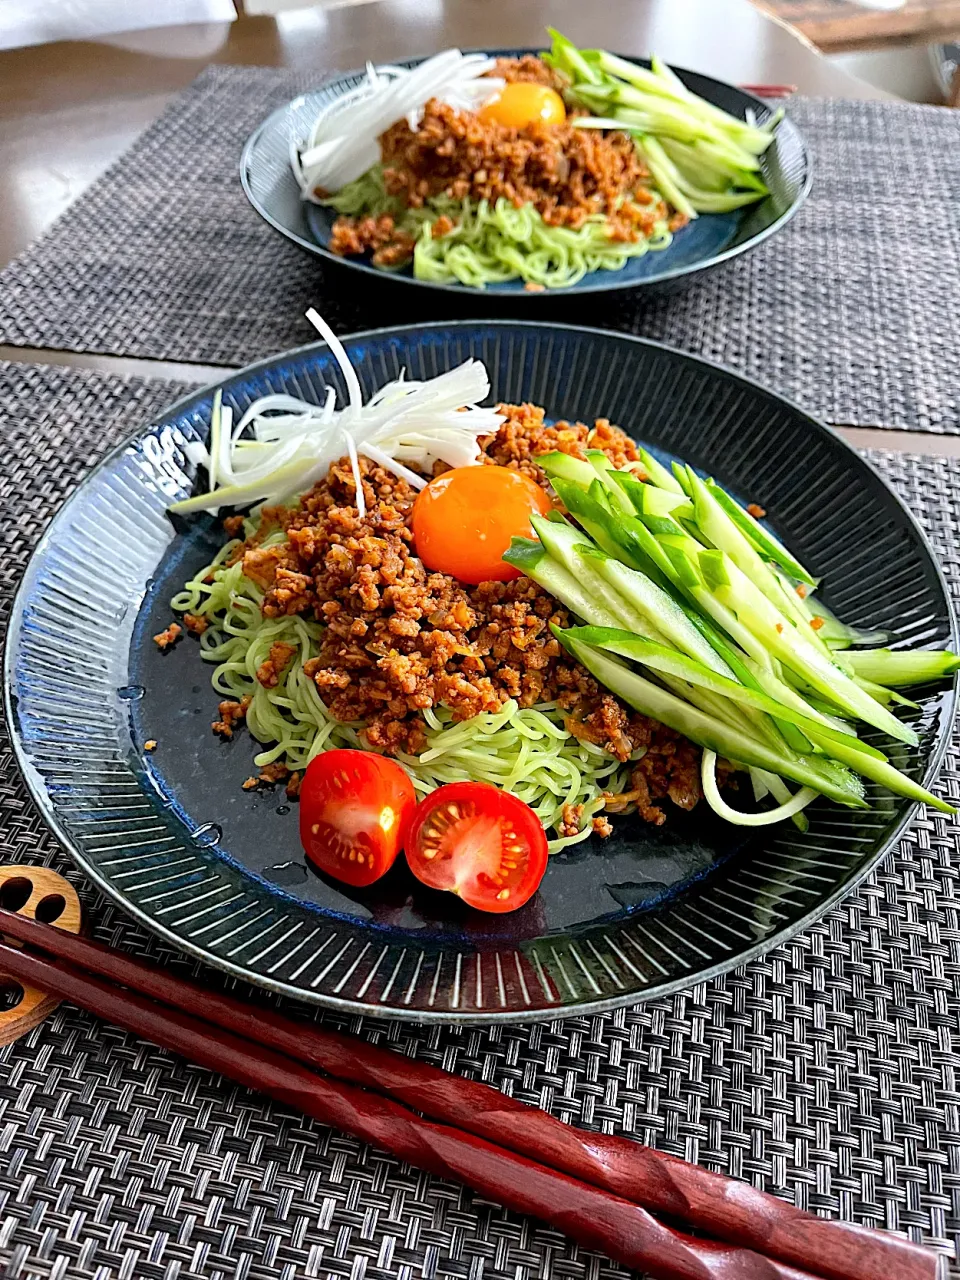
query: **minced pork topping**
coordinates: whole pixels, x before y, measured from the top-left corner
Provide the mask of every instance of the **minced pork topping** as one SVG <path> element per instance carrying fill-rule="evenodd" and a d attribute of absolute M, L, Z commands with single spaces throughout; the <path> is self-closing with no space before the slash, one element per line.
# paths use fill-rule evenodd
<path fill-rule="evenodd" d="M 630 242 L 650 237 L 658 221 L 668 217 L 667 206 L 649 186 L 650 175 L 631 137 L 626 132 L 579 129 L 569 121 L 561 124 L 535 123 L 516 129 L 434 100 L 428 101 L 416 130 L 403 119 L 389 128 L 380 139 L 384 184 L 388 194 L 399 198 L 404 208 L 419 208 L 430 198 L 445 196 L 457 201 L 507 200 L 516 206 L 532 205 L 548 225 L 579 228 L 590 215 L 605 214 L 611 240 Z M 338 218 L 332 230 L 330 250 L 343 257 L 372 250 L 375 265 L 397 267 L 412 256 L 415 238 L 390 215 Z M 538 59 L 529 56 L 519 60 L 500 60 L 496 73 L 506 79 L 551 82 L 554 74 Z M 455 225 L 450 216 L 437 219 L 432 232 L 437 237 L 449 233 Z M 672 230 L 686 222 L 676 214 L 669 222 Z"/>
<path fill-rule="evenodd" d="M 301 614 L 324 624 L 320 654 L 305 665 L 328 709 L 337 720 L 365 722 L 365 739 L 378 750 L 418 753 L 426 747 L 423 710 L 443 703 L 459 721 L 499 708 L 511 698 L 524 707 L 551 700 L 567 711 L 567 729 L 625 761 L 639 747 L 647 752 L 633 768 L 630 791 L 607 805 L 610 812 L 634 803 L 645 819 L 659 824 L 665 817 L 656 802 L 667 796 L 683 808 L 691 808 L 699 797 L 699 750 L 671 730 L 624 707 L 564 652 L 550 631 L 550 624 L 568 625 L 567 610 L 529 578 L 469 586 L 445 574 L 428 571 L 416 556 L 410 519 L 417 490 L 361 456 L 360 463 L 367 513 L 358 515 L 353 474 L 348 459 L 341 459 L 295 508 L 267 508 L 255 536 L 236 545 L 233 562 L 242 558 L 244 573 L 264 589 L 263 613 L 270 617 Z M 482 441 L 482 461 L 523 471 L 548 490 L 548 481 L 536 462 L 537 455 L 557 449 L 583 458 L 586 448 L 601 448 L 618 468 L 638 460 L 632 440 L 608 422 L 545 425 L 543 410 L 531 405 L 499 406 L 506 418 L 495 436 Z M 257 674 L 266 688 L 275 686 L 292 654 L 277 645 Z M 221 704 L 217 731 L 231 731 L 246 709 Z M 288 541 L 264 548 L 263 538 L 282 527 Z M 228 533 L 237 534 L 236 517 L 229 518 Z M 596 828 L 606 834 L 610 825 L 602 818 Z"/>

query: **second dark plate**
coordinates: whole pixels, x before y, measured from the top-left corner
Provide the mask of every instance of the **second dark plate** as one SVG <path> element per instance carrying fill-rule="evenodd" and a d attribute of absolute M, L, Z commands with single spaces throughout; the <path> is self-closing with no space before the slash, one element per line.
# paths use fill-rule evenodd
<path fill-rule="evenodd" d="M 522 280 L 490 285 L 481 290 L 456 283 L 437 283 L 415 279 L 410 269 L 391 273 L 374 268 L 366 258 L 342 258 L 331 253 L 328 247 L 335 212 L 302 199 L 289 164 L 291 143 L 302 138 L 322 108 L 358 84 L 366 72 L 356 71 L 329 81 L 277 110 L 262 123 L 245 144 L 240 164 L 241 184 L 251 204 L 274 228 L 309 252 L 337 266 L 384 282 L 471 296 L 495 296 L 542 306 L 544 300 L 562 295 L 609 292 L 683 283 L 757 246 L 783 226 L 801 205 L 810 187 L 810 163 L 802 137 L 788 117 L 779 124 L 774 141 L 762 159 L 762 175 L 771 192 L 763 201 L 732 213 L 703 215 L 677 233 L 669 248 L 629 260 L 621 270 L 592 272 L 572 287 L 527 293 Z M 770 105 L 734 86 L 694 72 L 674 68 L 688 88 L 711 103 L 744 120 L 750 111 L 761 125 L 773 113 Z M 532 48 L 486 50 L 492 56 L 521 56 L 541 51 Z M 425 59 L 409 59 L 397 65 L 414 67 Z M 650 66 L 647 59 L 633 58 L 639 65 Z"/>

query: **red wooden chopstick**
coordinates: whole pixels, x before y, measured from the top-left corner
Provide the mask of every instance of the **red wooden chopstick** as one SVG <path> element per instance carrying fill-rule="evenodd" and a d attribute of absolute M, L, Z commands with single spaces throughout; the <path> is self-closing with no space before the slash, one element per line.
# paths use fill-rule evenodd
<path fill-rule="evenodd" d="M 0 944 L 0 970 L 26 983 L 62 997 L 114 1023 L 336 1128 L 376 1145 L 420 1169 L 462 1183 L 516 1211 L 546 1220 L 588 1248 L 599 1250 L 628 1267 L 667 1280 L 815 1280 L 809 1274 L 730 1244 L 691 1237 L 658 1221 L 642 1207 L 452 1127 L 427 1121 L 393 1100 L 318 1074 L 291 1058 L 173 1008 L 163 1005 L 57 960 Z"/>
<path fill-rule="evenodd" d="M 122 1001 L 107 1013 L 82 998 L 78 989 L 63 991 L 63 983 L 78 976 L 65 966 L 75 966 L 180 1010 L 189 1008 L 210 1034 L 210 1023 L 233 1038 L 243 1037 L 351 1083 L 373 1089 L 430 1116 L 613 1195 L 679 1219 L 695 1229 L 834 1280 L 887 1280 L 890 1268 L 897 1268 L 897 1280 L 932 1280 L 938 1267 L 936 1255 L 903 1239 L 815 1217 L 748 1186 L 625 1139 L 575 1130 L 550 1116 L 489 1088 L 357 1040 L 292 1020 L 212 992 L 112 949 L 0 910 L 0 932 L 56 957 L 62 962 L 46 976 L 56 989 L 35 975 L 25 979 L 129 1027 L 119 1013 L 132 994 L 108 990 Z M 12 972 L 15 963 L 50 963 L 0 945 L 1 968 Z M 164 1040 L 179 1051 L 197 1057 L 191 1050 Z M 158 1038 L 139 1027 L 130 1027 L 149 1038 Z M 350 1128 L 373 1142 L 383 1140 Z M 221 1064 L 216 1069 L 233 1074 Z"/>
<path fill-rule="evenodd" d="M 797 86 L 781 84 L 742 84 L 738 86 L 744 91 L 758 97 L 769 98 L 776 98 L 787 97 L 797 92 Z"/>

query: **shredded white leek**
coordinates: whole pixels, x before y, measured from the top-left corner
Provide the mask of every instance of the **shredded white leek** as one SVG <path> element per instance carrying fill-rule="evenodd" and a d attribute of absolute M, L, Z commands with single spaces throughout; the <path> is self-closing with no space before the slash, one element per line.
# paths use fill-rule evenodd
<path fill-rule="evenodd" d="M 466 111 L 475 111 L 502 89 L 505 81 L 487 76 L 495 67 L 495 60 L 482 54 L 463 54 L 457 49 L 449 49 L 431 57 L 413 69 L 367 64 L 367 76 L 359 85 L 328 104 L 315 120 L 306 139 L 291 144 L 290 163 L 305 198 L 318 202 L 360 177 L 380 160 L 379 136 L 399 120 L 406 118 L 412 130 L 418 126 L 423 107 L 434 97 Z"/>
<path fill-rule="evenodd" d="M 755 827 L 770 825 L 789 818 L 803 809 L 817 797 L 818 793 L 810 788 L 803 788 L 793 795 L 790 800 L 774 809 L 750 813 L 735 810 L 724 801 L 719 792 L 716 777 L 716 753 L 704 748 L 702 757 L 701 776 L 704 795 L 709 805 L 719 816 L 735 825 Z"/>
<path fill-rule="evenodd" d="M 322 404 L 313 404 L 285 394 L 268 395 L 251 404 L 234 426 L 233 409 L 223 404 L 219 389 L 214 398 L 208 445 L 190 441 L 187 451 L 191 461 L 208 469 L 209 491 L 177 503 L 170 509 L 182 514 L 203 510 L 215 513 L 221 506 L 249 506 L 260 502 L 278 504 L 308 490 L 339 457 L 348 456 L 355 481 L 359 515 L 366 514 L 359 458 L 361 454 L 419 489 L 427 483 L 410 466 L 429 476 L 437 460 L 455 468 L 475 464 L 480 458 L 479 438 L 497 433 L 503 416 L 479 403 L 490 394 L 489 376 L 482 362 L 472 359 L 454 369 L 423 382 L 400 378 L 379 389 L 365 405 L 360 382 L 341 342 L 313 308 L 305 313 L 326 341 L 342 373 L 349 402 L 338 411 L 336 389 L 325 387 Z"/>

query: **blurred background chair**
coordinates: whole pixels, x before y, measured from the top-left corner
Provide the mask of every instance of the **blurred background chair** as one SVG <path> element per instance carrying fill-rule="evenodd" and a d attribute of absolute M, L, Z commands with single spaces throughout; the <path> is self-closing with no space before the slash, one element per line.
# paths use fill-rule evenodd
<path fill-rule="evenodd" d="M 234 21 L 238 15 L 233 0 L 132 0 L 0 0 L 0 49 L 14 49 L 61 41 L 91 40 L 163 27 L 174 28 L 187 25 L 210 24 L 217 26 Z"/>
<path fill-rule="evenodd" d="M 792 27 L 823 53 L 852 73 L 904 98 L 960 106 L 960 0 L 753 0 L 757 7 Z"/>

